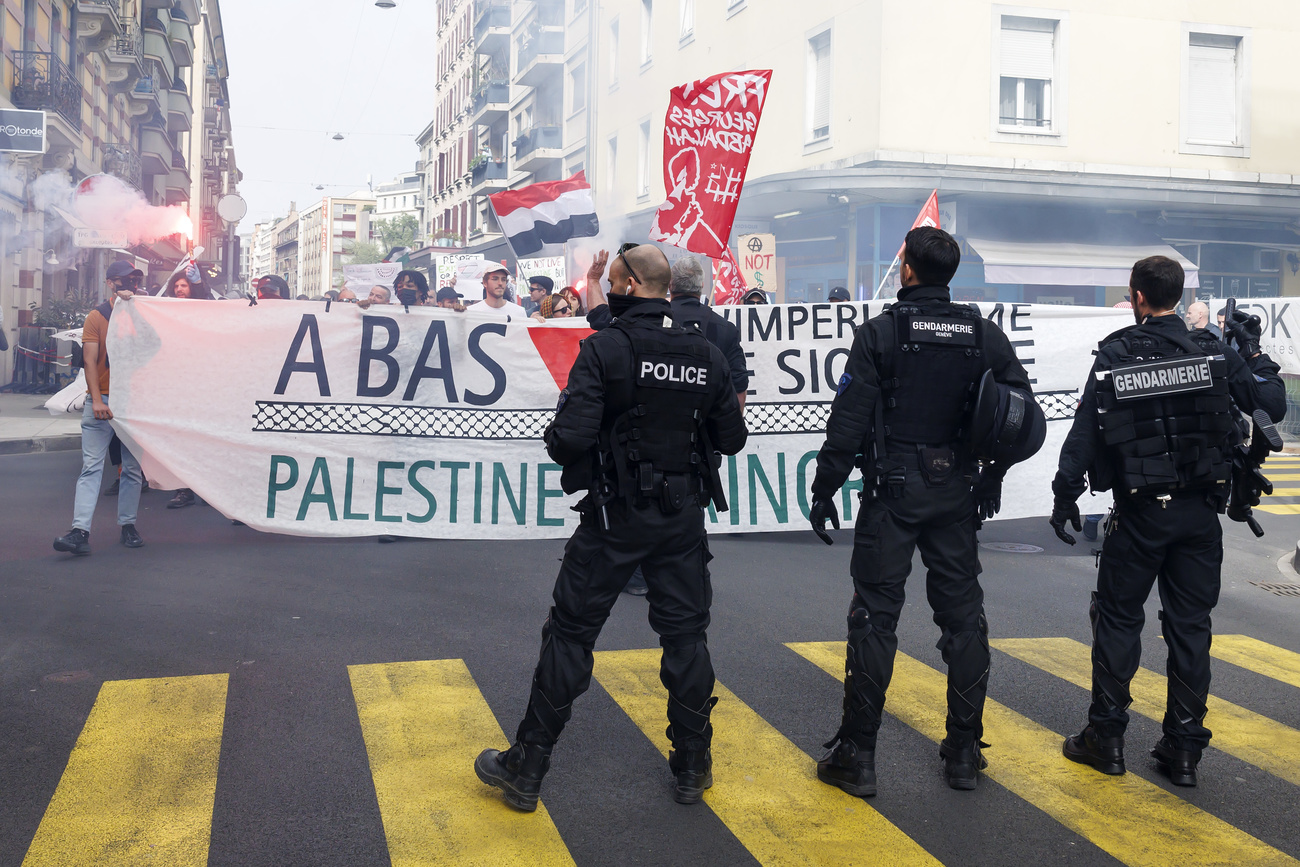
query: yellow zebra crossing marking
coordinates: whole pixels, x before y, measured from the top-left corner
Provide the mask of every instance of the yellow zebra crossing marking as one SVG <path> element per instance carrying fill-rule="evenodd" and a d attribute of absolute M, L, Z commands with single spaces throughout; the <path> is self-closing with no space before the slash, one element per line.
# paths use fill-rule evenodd
<path fill-rule="evenodd" d="M 816 780 L 813 760 L 719 683 L 715 691 L 720 699 L 712 715 L 715 732 L 712 746 L 714 786 L 705 796 L 705 802 L 754 857 L 763 865 L 860 864 L 866 852 L 886 853 L 890 865 L 935 865 L 940 863 L 866 803 Z M 596 653 L 595 678 L 666 757 L 669 746 L 664 734 L 667 695 L 658 678 L 660 651 L 656 649 Z"/>
<path fill-rule="evenodd" d="M 23 862 L 24 867 L 64 867 L 155 864 L 171 867 L 203 867 L 207 862 L 228 679 L 227 674 L 104 682 Z"/>
<path fill-rule="evenodd" d="M 1263 498 L 1261 504 L 1252 508 L 1257 511 L 1262 511 L 1279 515 L 1295 515 L 1300 514 L 1300 503 L 1292 504 L 1270 503 L 1267 498 Z"/>
<path fill-rule="evenodd" d="M 1244 635 L 1214 635 L 1211 647 L 1211 655 L 1221 660 L 1265 676 L 1300 688 L 1300 653 L 1286 650 Z"/>
<path fill-rule="evenodd" d="M 349 673 L 393 867 L 434 867 L 438 865 L 482 865 L 486 867 L 513 865 L 570 865 L 574 862 L 542 803 L 534 814 L 517 813 L 503 803 L 498 791 L 479 782 L 472 768 L 475 757 L 486 747 L 504 748 L 507 740 L 462 659 L 348 666 Z"/>
<path fill-rule="evenodd" d="M 1211 695 L 1207 703 L 1210 710 L 1205 723 L 1213 730 L 1213 746 L 1282 779 L 1300 786 L 1300 731 Z M 992 646 L 1020 660 L 1085 689 L 1091 689 L 1091 658 L 1088 646 L 1068 638 L 1045 638 L 1041 639 L 1005 639 L 991 641 Z M 1131 682 L 1132 711 L 1157 721 L 1163 720 L 1166 701 L 1167 678 L 1140 667 Z"/>
<path fill-rule="evenodd" d="M 1061 736 L 990 699 L 984 713 L 985 739 L 993 744 L 986 776 L 1021 797 L 1122 862 L 1143 867 L 1166 867 L 1170 864 L 1225 865 L 1296 865 L 1300 862 L 1134 774 L 1111 778 L 1061 756 Z M 901 653 L 897 658 L 886 710 L 937 743 L 944 737 L 946 677 L 933 669 Z M 842 677 L 844 642 L 790 643 L 786 645 L 836 678 Z"/>

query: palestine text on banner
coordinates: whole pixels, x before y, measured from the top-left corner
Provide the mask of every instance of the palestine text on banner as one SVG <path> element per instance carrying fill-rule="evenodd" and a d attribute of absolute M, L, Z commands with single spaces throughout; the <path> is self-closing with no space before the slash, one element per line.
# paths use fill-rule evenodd
<path fill-rule="evenodd" d="M 667 199 L 657 211 L 649 239 L 720 259 L 727 246 L 772 73 L 769 69 L 720 74 L 672 88 L 664 135 L 664 176 Z"/>
<path fill-rule="evenodd" d="M 516 190 L 502 192 L 489 196 L 502 230 L 516 256 L 526 256 L 542 249 L 544 244 L 561 244 L 572 238 L 596 236 L 600 231 L 591 190 L 583 171 L 565 180 L 538 183 Z"/>

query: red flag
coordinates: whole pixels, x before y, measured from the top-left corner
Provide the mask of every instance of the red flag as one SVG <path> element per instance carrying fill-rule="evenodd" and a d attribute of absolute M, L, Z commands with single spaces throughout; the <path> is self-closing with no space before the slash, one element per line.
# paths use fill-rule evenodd
<path fill-rule="evenodd" d="M 768 69 L 720 74 L 672 88 L 665 124 L 664 143 L 664 176 L 667 199 L 659 208 L 649 238 L 655 241 L 664 242 L 718 259 L 726 251 L 772 72 Z"/>
<path fill-rule="evenodd" d="M 934 189 L 922 208 L 912 226 L 913 229 L 926 226 L 940 229 L 940 217 L 937 200 L 937 189 Z M 905 240 L 897 254 L 900 259 L 905 249 Z"/>
<path fill-rule="evenodd" d="M 742 301 L 746 288 L 740 269 L 729 247 L 723 247 L 722 256 L 713 260 L 714 280 L 714 290 L 713 305 L 738 304 Z"/>

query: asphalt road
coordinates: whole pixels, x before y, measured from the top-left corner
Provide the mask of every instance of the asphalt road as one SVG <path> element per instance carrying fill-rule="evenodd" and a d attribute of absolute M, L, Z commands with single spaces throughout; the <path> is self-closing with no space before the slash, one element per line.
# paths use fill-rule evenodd
<path fill-rule="evenodd" d="M 0 865 L 22 864 L 105 682 L 228 674 L 207 863 L 219 865 L 386 865 L 391 850 L 348 667 L 420 660 L 462 659 L 499 724 L 511 734 L 523 708 L 562 542 L 445 542 L 306 539 L 265 535 L 231 524 L 205 505 L 167 512 L 165 493 L 146 493 L 138 523 L 147 547 L 129 551 L 118 544 L 111 499 L 102 499 L 88 558 L 53 553 L 50 541 L 68 528 L 79 453 L 65 452 L 0 458 Z M 714 602 L 710 645 L 720 683 L 784 738 L 812 757 L 838 725 L 842 685 L 785 644 L 843 641 L 851 534 L 843 530 L 829 549 L 808 533 L 712 537 Z M 667 762 L 605 687 L 593 682 L 557 750 L 542 796 L 563 845 L 578 865 L 778 862 L 743 843 L 719 786 L 705 798 L 719 806 L 680 807 L 669 798 Z M 988 778 L 971 794 L 943 786 L 935 744 L 925 734 L 891 715 L 879 738 L 880 793 L 869 806 L 939 861 L 951 865 L 1003 865 L 1152 863 L 1151 843 L 1105 840 L 1103 822 Z M 1089 639 L 1087 605 L 1095 571 L 1088 545 L 1061 546 L 1043 520 L 991 522 L 981 539 L 1040 545 L 1042 553 L 981 552 L 992 637 Z M 1207 752 L 1199 789 L 1173 789 L 1144 756 L 1159 735 L 1158 722 L 1136 715 L 1130 728 L 1128 781 L 1145 782 L 1136 795 L 1114 780 L 1115 793 L 1178 812 L 1191 803 L 1217 819 L 1226 831 L 1300 859 L 1296 784 L 1221 750 Z M 1248 582 L 1287 582 L 1276 565 L 1300 536 L 1298 519 L 1263 514 L 1264 540 L 1227 521 L 1223 597 L 1213 619 L 1216 634 L 1241 634 L 1289 651 L 1300 651 L 1300 598 L 1278 597 Z M 996 650 L 989 697 L 1053 733 L 1073 733 L 1085 722 L 1087 690 Z M 1216 658 L 1214 694 L 1284 727 L 1300 728 L 1296 687 Z M 901 652 L 942 671 L 918 562 L 899 632 Z M 623 596 L 604 630 L 598 651 L 656 648 L 643 599 Z M 1144 666 L 1163 674 L 1165 655 L 1153 600 L 1148 609 Z M 991 737 L 990 769 L 1019 767 L 1008 742 Z M 889 853 L 865 846 L 855 863 L 896 863 Z M 520 819 L 501 806 L 492 823 Z M 1207 864 L 1217 838 L 1206 831 Z"/>

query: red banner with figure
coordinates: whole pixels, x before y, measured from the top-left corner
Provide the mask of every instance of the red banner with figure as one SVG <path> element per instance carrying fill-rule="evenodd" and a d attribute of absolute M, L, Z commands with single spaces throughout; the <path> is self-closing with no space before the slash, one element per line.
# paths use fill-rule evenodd
<path fill-rule="evenodd" d="M 714 278 L 714 290 L 713 301 L 714 305 L 740 304 L 747 288 L 739 267 L 729 247 L 724 247 L 720 258 L 713 260 Z"/>
<path fill-rule="evenodd" d="M 719 74 L 671 89 L 664 136 L 664 176 L 667 199 L 658 209 L 649 238 L 719 259 L 726 250 L 772 73 L 770 69 Z"/>

